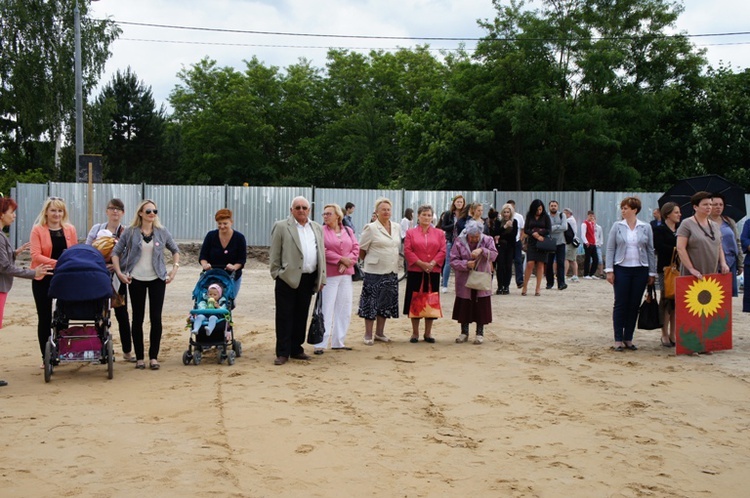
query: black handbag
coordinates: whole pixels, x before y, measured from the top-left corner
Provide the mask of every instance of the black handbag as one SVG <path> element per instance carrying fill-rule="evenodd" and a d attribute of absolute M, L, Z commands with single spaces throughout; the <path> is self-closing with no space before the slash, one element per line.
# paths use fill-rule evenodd
<path fill-rule="evenodd" d="M 355 263 L 353 267 L 354 268 L 354 272 L 352 275 L 352 281 L 360 281 L 364 280 L 364 273 L 359 264 L 360 263 Z"/>
<path fill-rule="evenodd" d="M 536 241 L 536 247 L 537 251 L 542 252 L 556 252 L 557 245 L 556 241 L 550 235 L 546 235 L 542 241 Z"/>
<path fill-rule="evenodd" d="M 314 311 L 313 312 L 312 317 L 308 331 L 307 340 L 307 344 L 316 345 L 322 342 L 324 338 L 325 330 L 324 318 L 322 308 L 321 292 L 317 293 Z"/>
<path fill-rule="evenodd" d="M 655 285 L 648 285 L 646 296 L 639 310 L 637 326 L 638 329 L 647 330 L 652 330 L 662 328 L 662 322 L 657 299 Z"/>

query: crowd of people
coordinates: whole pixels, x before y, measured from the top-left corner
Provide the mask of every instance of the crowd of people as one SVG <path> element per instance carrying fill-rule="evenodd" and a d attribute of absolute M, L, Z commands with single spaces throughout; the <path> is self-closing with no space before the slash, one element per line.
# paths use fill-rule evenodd
<path fill-rule="evenodd" d="M 310 202 L 302 196 L 293 198 L 288 217 L 275 223 L 271 231 L 270 272 L 275 282 L 276 365 L 283 365 L 291 359 L 310 360 L 303 347 L 312 297 L 321 292 L 325 331 L 322 341 L 314 346 L 314 354 L 321 355 L 328 349 L 345 350 L 353 305 L 353 278 L 363 269 L 362 288 L 356 314 L 364 320 L 364 345 L 391 341 L 384 330 L 388 319 L 399 317 L 399 253 L 403 247 L 407 277 L 402 312 L 412 323 L 411 343 L 434 343 L 433 322 L 441 316 L 440 295 L 447 293 L 452 269 L 455 293 L 452 317 L 460 326 L 456 343 L 468 342 L 472 322 L 476 326 L 473 344 L 484 343 L 484 326 L 492 322 L 491 295 L 509 295 L 513 274 L 523 297 L 534 276 L 534 296 L 540 296 L 543 277 L 548 289 L 566 290 L 566 279 L 578 283 L 577 246 L 584 245 L 583 279 L 605 278 L 614 287 L 613 321 L 614 351 L 637 350 L 633 338 L 639 308 L 646 286 L 657 283 L 662 292 L 660 307 L 663 325 L 661 345 L 675 347 L 675 299 L 664 295 L 664 268 L 678 259 L 682 274 L 698 277 L 714 272 L 732 273 L 732 296 L 738 296 L 737 275 L 749 270 L 750 225 L 746 222 L 740 235 L 733 219 L 723 216 L 724 197 L 700 191 L 690 199 L 695 215 L 682 221 L 679 205 L 669 201 L 655 212 L 651 224 L 637 219 L 643 205 L 637 197 L 626 197 L 620 204 L 621 219 L 612 225 L 603 254 L 603 230 L 590 210 L 579 228 L 570 208 L 561 209 L 557 201 L 532 200 L 525 217 L 516 212 L 514 200 L 509 200 L 497 211 L 490 209 L 485 219 L 483 205 L 456 195 L 441 216 L 428 204 L 407 210 L 400 223 L 392 222 L 393 204 L 388 198 L 377 199 L 371 220 L 358 235 L 352 221 L 353 203 L 324 205 L 321 225 L 310 218 Z M 103 252 L 108 269 L 119 283 L 114 290 L 126 304 L 114 309 L 124 358 L 138 369 L 146 369 L 143 325 L 148 297 L 150 321 L 148 358 L 151 371 L 161 368 L 158 360 L 162 330 L 161 318 L 167 284 L 173 281 L 179 268 L 179 249 L 168 230 L 160 224 L 156 202 L 147 198 L 138 205 L 129 226 L 121 224 L 126 208 L 120 199 L 110 199 L 106 209 L 107 220 L 92 227 L 84 243 L 96 246 L 103 237 L 110 241 L 111 251 Z M 29 242 L 14 250 L 6 237 L 0 237 L 0 329 L 6 300 L 15 277 L 30 278 L 37 315 L 37 334 L 42 358 L 51 331 L 52 301 L 48 293 L 56 262 L 66 249 L 78 243 L 77 231 L 69 221 L 65 200 L 52 196 L 46 200 L 32 230 Z M 239 293 L 248 245 L 243 234 L 233 229 L 233 213 L 221 208 L 215 215 L 217 229 L 209 231 L 201 246 L 199 262 L 204 271 L 220 268 L 234 277 L 234 298 Z M 0 230 L 14 223 L 17 204 L 10 198 L 0 198 Z M 31 269 L 16 267 L 16 256 L 30 248 Z M 206 302 L 223 298 L 221 288 L 206 293 Z M 745 291 L 742 311 L 750 313 L 750 296 Z M 164 256 L 165 249 L 172 254 L 171 265 Z M 128 315 L 128 297 L 133 315 Z"/>

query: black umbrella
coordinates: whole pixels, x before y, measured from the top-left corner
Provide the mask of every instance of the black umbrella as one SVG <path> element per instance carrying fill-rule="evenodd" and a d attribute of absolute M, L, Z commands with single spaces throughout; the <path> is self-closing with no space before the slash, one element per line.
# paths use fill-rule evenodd
<path fill-rule="evenodd" d="M 719 175 L 707 175 L 682 179 L 662 195 L 657 202 L 661 208 L 666 202 L 674 202 L 679 205 L 683 219 L 693 215 L 694 211 L 690 199 L 693 194 L 700 191 L 705 191 L 711 193 L 721 193 L 725 199 L 724 215 L 738 221 L 746 216 L 745 192 L 743 188 L 730 182 Z"/>

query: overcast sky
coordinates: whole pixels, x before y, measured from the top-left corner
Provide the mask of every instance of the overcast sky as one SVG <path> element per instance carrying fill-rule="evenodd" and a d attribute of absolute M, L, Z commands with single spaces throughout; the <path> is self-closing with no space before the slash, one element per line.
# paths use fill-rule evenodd
<path fill-rule="evenodd" d="M 477 19 L 493 19 L 495 11 L 490 0 L 149 0 L 100 0 L 91 4 L 90 17 L 109 17 L 119 22 L 149 23 L 197 27 L 291 33 L 385 36 L 479 38 L 487 33 L 477 26 Z M 112 46 L 113 55 L 107 64 L 103 82 L 109 82 L 115 71 L 130 66 L 141 80 L 152 87 L 157 103 L 165 102 L 170 92 L 178 82 L 177 72 L 207 56 L 217 61 L 220 66 L 244 67 L 243 61 L 256 56 L 263 64 L 285 68 L 303 57 L 311 60 L 314 66 L 324 68 L 327 49 L 331 46 L 368 49 L 407 47 L 425 43 L 406 40 L 357 39 L 212 32 L 137 26 L 122 24 L 123 34 Z M 722 33 L 750 31 L 750 3 L 746 0 L 684 0 L 685 10 L 678 22 L 678 28 L 692 34 Z M 716 67 L 722 61 L 738 69 L 750 68 L 750 35 L 692 38 L 695 45 L 708 49 L 709 63 Z M 431 48 L 457 48 L 458 41 L 429 41 Z M 466 42 L 466 48 L 472 48 L 475 42 Z"/>

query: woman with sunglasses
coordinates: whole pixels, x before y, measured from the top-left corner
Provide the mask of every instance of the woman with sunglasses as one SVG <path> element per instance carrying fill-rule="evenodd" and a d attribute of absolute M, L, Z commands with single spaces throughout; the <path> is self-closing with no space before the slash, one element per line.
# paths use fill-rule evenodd
<path fill-rule="evenodd" d="M 109 201 L 106 209 L 107 221 L 99 224 L 94 224 L 89 232 L 85 243 L 92 246 L 101 230 L 107 230 L 112 234 L 110 244 L 115 245 L 125 228 L 121 223 L 122 218 L 125 212 L 125 207 L 123 201 L 117 198 L 114 198 Z M 124 305 L 113 308 L 118 325 L 120 341 L 123 353 L 123 357 L 126 362 L 135 362 L 136 360 L 132 353 L 132 341 L 130 321 L 127 304 L 127 286 L 122 281 L 116 291 L 122 297 Z M 111 254 L 105 258 L 110 274 L 114 273 L 114 268 L 112 263 Z"/>
<path fill-rule="evenodd" d="M 150 338 L 149 357 L 151 370 L 159 370 L 158 356 L 162 331 L 161 317 L 165 294 L 166 285 L 173 280 L 179 266 L 179 250 L 170 233 L 159 223 L 157 206 L 154 201 L 147 199 L 138 204 L 135 216 L 131 224 L 123 233 L 113 251 L 112 260 L 115 272 L 122 283 L 128 284 L 132 309 L 132 325 L 131 329 L 136 358 L 136 369 L 145 369 L 144 354 L 143 324 L 145 313 L 146 296 L 148 293 L 150 318 Z M 171 272 L 167 272 L 164 256 L 164 248 L 172 253 L 173 261 Z"/>
<path fill-rule="evenodd" d="M 45 265 L 54 269 L 58 259 L 64 250 L 78 243 L 76 228 L 69 221 L 69 217 L 65 201 L 58 197 L 49 197 L 45 202 L 40 213 L 36 219 L 30 235 L 31 253 L 31 268 L 35 269 L 40 266 Z M 52 315 L 52 299 L 48 295 L 52 275 L 48 275 L 40 280 L 32 280 L 32 291 L 36 307 L 38 320 L 37 331 L 40 350 L 43 359 L 45 347 L 50 335 Z"/>

